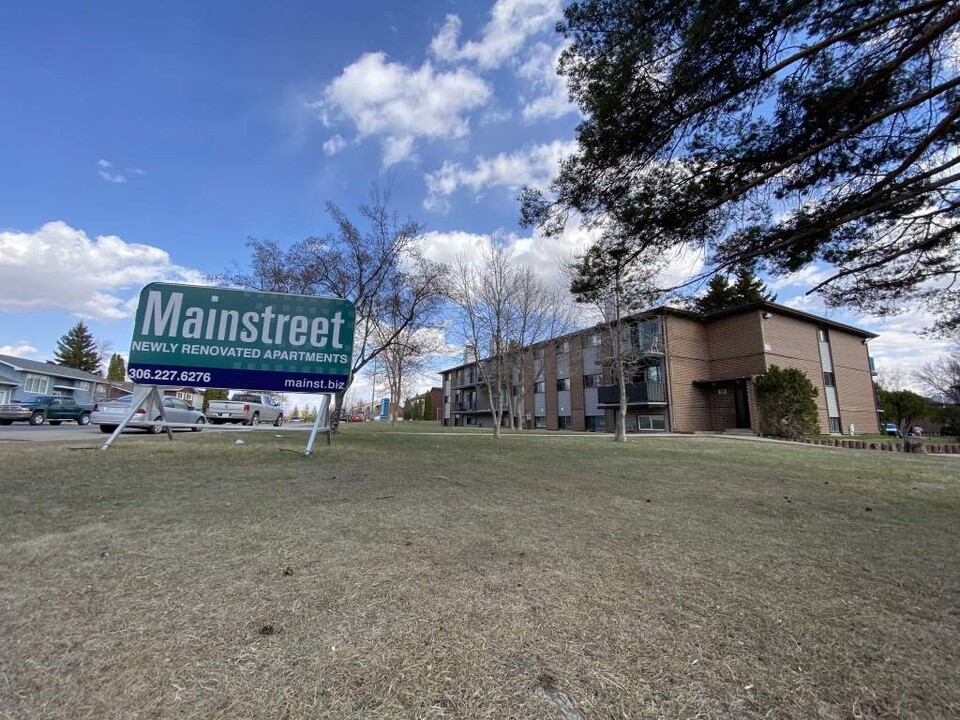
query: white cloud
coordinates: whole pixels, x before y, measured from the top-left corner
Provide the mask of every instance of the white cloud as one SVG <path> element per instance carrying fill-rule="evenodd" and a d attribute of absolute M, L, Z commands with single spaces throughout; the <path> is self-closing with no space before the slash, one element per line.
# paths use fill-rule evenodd
<path fill-rule="evenodd" d="M 127 177 L 120 173 L 112 173 L 102 169 L 99 169 L 98 173 L 100 177 L 109 182 L 117 184 L 122 184 L 127 182 Z"/>
<path fill-rule="evenodd" d="M 128 243 L 118 237 L 106 235 L 91 239 L 83 231 L 59 221 L 48 223 L 33 233 L 10 231 L 0 232 L 0 306 L 5 310 L 65 309 L 78 316 L 110 320 L 130 317 L 135 310 L 138 290 L 148 282 L 163 280 L 200 284 L 204 282 L 204 275 L 197 270 L 173 264 L 167 252 L 157 247 Z"/>
<path fill-rule="evenodd" d="M 523 118 L 529 121 L 543 118 L 550 119 L 561 117 L 567 114 L 578 112 L 578 107 L 569 101 L 566 80 L 557 73 L 559 57 L 565 46 L 552 47 L 544 43 L 538 43 L 532 50 L 526 61 L 518 68 L 517 73 L 522 80 L 526 81 L 534 95 L 530 98 L 521 97 Z"/>
<path fill-rule="evenodd" d="M 333 156 L 343 150 L 346 146 L 346 141 L 338 134 L 336 134 L 324 142 L 322 147 L 324 152 L 329 156 Z"/>
<path fill-rule="evenodd" d="M 108 160 L 100 158 L 97 163 L 99 176 L 106 181 L 115 184 L 123 184 L 128 182 L 128 175 L 144 176 L 147 173 L 142 169 L 137 167 L 129 168 L 123 171 L 114 170 L 114 164 Z"/>
<path fill-rule="evenodd" d="M 326 86 L 321 100 L 307 105 L 318 112 L 326 125 L 342 118 L 354 124 L 360 138 L 379 135 L 384 141 L 386 165 L 413 158 L 417 138 L 438 139 L 465 137 L 469 132 L 468 112 L 487 104 L 493 92 L 485 81 L 468 70 L 462 68 L 447 72 L 436 72 L 428 61 L 415 70 L 399 63 L 388 62 L 385 53 L 368 53 L 344 69 L 341 74 Z"/>
<path fill-rule="evenodd" d="M 457 15 L 448 15 L 444 24 L 431 42 L 431 51 L 436 58 L 449 62 L 462 61 L 474 61 L 480 68 L 489 69 L 500 67 L 519 52 L 529 36 L 551 29 L 562 14 L 562 3 L 558 0 L 497 0 L 491 11 L 491 20 L 484 26 L 480 40 L 471 40 L 458 47 L 461 22 Z"/>
<path fill-rule="evenodd" d="M 6 345 L 0 346 L 0 355 L 4 355 L 28 358 L 32 356 L 37 356 L 39 353 L 38 349 L 27 341 L 21 340 L 11 345 Z"/>
<path fill-rule="evenodd" d="M 476 157 L 472 169 L 458 163 L 447 162 L 438 170 L 424 176 L 429 194 L 424 203 L 425 208 L 436 211 L 446 206 L 445 198 L 464 186 L 476 194 L 491 187 L 502 186 L 515 190 L 523 186 L 546 187 L 558 171 L 561 160 L 573 153 L 576 148 L 575 141 L 558 141 L 533 147 L 512 153 L 502 153 L 490 158 Z"/>

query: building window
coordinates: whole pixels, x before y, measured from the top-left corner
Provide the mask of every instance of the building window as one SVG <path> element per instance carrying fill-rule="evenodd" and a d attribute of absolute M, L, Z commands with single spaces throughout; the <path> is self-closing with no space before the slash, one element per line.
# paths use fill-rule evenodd
<path fill-rule="evenodd" d="M 558 416 L 558 429 L 567 430 L 571 428 L 571 416 Z"/>
<path fill-rule="evenodd" d="M 6 389 L 0 389 L 0 405 L 4 404 L 8 404 L 10 400 L 10 391 Z"/>
<path fill-rule="evenodd" d="M 538 347 L 534 348 L 533 355 L 534 359 L 543 359 L 544 355 L 544 349 L 542 345 Z"/>
<path fill-rule="evenodd" d="M 824 343 L 829 343 L 829 338 L 827 329 L 823 327 L 818 327 L 817 331 L 818 337 L 819 342 Z"/>
<path fill-rule="evenodd" d="M 565 353 L 569 352 L 569 340 L 563 340 L 558 343 L 558 353 Z"/>
<path fill-rule="evenodd" d="M 665 430 L 665 420 L 663 415 L 637 415 L 638 430 Z"/>
<path fill-rule="evenodd" d="M 601 345 L 601 335 L 598 333 L 592 333 L 585 336 L 585 342 L 584 347 L 596 347 Z"/>
<path fill-rule="evenodd" d="M 542 429 L 546 429 L 546 420 L 545 416 L 535 416 L 535 428 Z"/>
<path fill-rule="evenodd" d="M 830 434 L 842 434 L 841 418 L 837 417 L 830 417 L 829 422 Z"/>
<path fill-rule="evenodd" d="M 602 384 L 602 374 L 591 374 L 584 376 L 584 381 L 583 386 L 586 388 L 597 387 Z"/>
<path fill-rule="evenodd" d="M 538 381 L 534 383 L 534 394 L 541 394 L 545 393 L 545 381 Z"/>
<path fill-rule="evenodd" d="M 595 415 L 591 416 L 585 416 L 585 430 L 590 431 L 604 431 L 606 428 L 605 419 L 605 415 Z"/>
<path fill-rule="evenodd" d="M 557 385 L 557 391 L 570 391 L 570 379 L 568 378 L 557 379 L 556 387 Z"/>
<path fill-rule="evenodd" d="M 85 392 L 90 390 L 91 386 L 90 382 L 86 381 L 80 381 L 77 385 L 78 389 Z"/>
<path fill-rule="evenodd" d="M 50 391 L 50 378 L 45 376 L 33 375 L 27 374 L 24 384 L 24 392 L 32 394 L 48 394 Z"/>
<path fill-rule="evenodd" d="M 835 387 L 835 378 L 833 372 L 823 372 L 824 383 L 826 387 Z"/>

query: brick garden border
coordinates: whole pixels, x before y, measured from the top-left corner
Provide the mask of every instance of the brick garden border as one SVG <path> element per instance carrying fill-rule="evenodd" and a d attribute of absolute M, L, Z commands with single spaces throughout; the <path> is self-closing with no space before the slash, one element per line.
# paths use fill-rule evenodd
<path fill-rule="evenodd" d="M 960 454 L 960 444 L 954 443 L 925 443 L 921 441 L 916 441 L 908 443 L 867 441 L 861 440 L 830 437 L 832 438 L 804 438 L 798 441 L 807 444 L 854 449 L 862 449 L 895 452 L 926 453 L 935 454 Z"/>

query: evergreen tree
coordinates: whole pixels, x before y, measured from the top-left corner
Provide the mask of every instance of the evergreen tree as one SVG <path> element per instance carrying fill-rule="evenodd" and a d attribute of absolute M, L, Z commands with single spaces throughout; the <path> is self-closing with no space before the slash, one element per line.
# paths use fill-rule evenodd
<path fill-rule="evenodd" d="M 203 393 L 203 407 L 205 411 L 211 401 L 218 400 L 228 400 L 228 391 L 225 389 L 218 389 L 206 388 Z"/>
<path fill-rule="evenodd" d="M 120 382 L 125 381 L 126 373 L 126 368 L 124 360 L 122 356 L 116 353 L 114 353 L 111 357 L 109 362 L 106 380 Z"/>
<path fill-rule="evenodd" d="M 414 412 L 414 416 L 415 420 L 420 421 L 424 420 L 423 411 L 423 400 L 418 398 L 415 403 Z"/>
<path fill-rule="evenodd" d="M 805 434 L 819 433 L 818 412 L 815 401 L 818 391 L 803 371 L 796 368 L 781 368 L 776 365 L 771 365 L 767 372 L 756 379 L 755 383 L 758 394 L 761 424 L 764 434 L 796 439 Z"/>
<path fill-rule="evenodd" d="M 747 268 L 740 268 L 736 272 L 732 283 L 728 276 L 722 274 L 714 276 L 708 284 L 706 293 L 691 302 L 691 309 L 704 313 L 708 313 L 761 301 L 775 301 L 776 295 L 769 293 L 762 281 L 758 278 Z"/>
<path fill-rule="evenodd" d="M 413 412 L 411 400 L 407 399 L 404 403 L 403 408 L 403 418 L 406 420 L 411 420 Z"/>
<path fill-rule="evenodd" d="M 432 391 L 428 390 L 424 399 L 422 411 L 422 419 L 426 421 L 434 421 L 434 411 L 432 403 Z"/>
<path fill-rule="evenodd" d="M 736 273 L 734 282 L 732 286 L 733 290 L 733 294 L 736 299 L 738 304 L 747 304 L 755 302 L 764 301 L 774 302 L 776 299 L 776 295 L 768 292 L 766 287 L 761 280 L 754 275 L 749 269 L 741 267 Z"/>
<path fill-rule="evenodd" d="M 92 373 L 97 373 L 100 364 L 98 347 L 86 324 L 80 321 L 59 339 L 55 357 L 56 363 L 65 367 L 69 367 Z"/>
<path fill-rule="evenodd" d="M 300 418 L 301 416 L 301 412 L 298 405 L 294 405 L 291 416 L 291 418 Z"/>
<path fill-rule="evenodd" d="M 661 253 L 685 247 L 707 248 L 711 263 L 724 269 L 757 262 L 772 274 L 789 274 L 816 262 L 831 267 L 827 277 L 814 286 L 830 304 L 896 312 L 910 296 L 930 302 L 944 330 L 960 327 L 960 285 L 950 282 L 960 271 L 960 223 L 956 222 L 960 181 L 956 153 L 960 72 L 957 3 L 944 0 L 829 0 L 717 2 L 713 0 L 581 0 L 565 4 L 565 20 L 557 27 L 569 42 L 557 67 L 583 116 L 577 128 L 578 149 L 565 159 L 549 190 L 524 189 L 521 219 L 554 236 L 571 216 L 621 225 L 635 252 L 651 248 Z"/>
<path fill-rule="evenodd" d="M 705 294 L 692 300 L 691 309 L 701 313 L 708 313 L 733 306 L 733 290 L 726 275 L 719 274 L 711 278 Z"/>

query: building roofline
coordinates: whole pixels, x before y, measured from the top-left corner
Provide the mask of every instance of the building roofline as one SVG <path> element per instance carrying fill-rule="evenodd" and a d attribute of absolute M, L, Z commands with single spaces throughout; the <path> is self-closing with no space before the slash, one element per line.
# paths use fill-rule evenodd
<path fill-rule="evenodd" d="M 702 323 L 706 323 L 726 317 L 758 310 L 767 310 L 814 323 L 823 326 L 836 329 L 868 339 L 877 338 L 878 334 L 773 302 L 764 300 L 705 314 L 683 308 L 666 305 L 660 305 L 643 312 L 632 315 L 623 319 L 628 321 L 648 316 L 660 316 L 671 315 L 688 318 Z M 533 348 L 583 334 L 589 331 L 602 328 L 608 323 L 600 322 L 568 333 L 534 343 L 529 347 Z M 472 366 L 481 361 L 490 359 L 487 357 L 439 371 L 441 375 Z"/>
<path fill-rule="evenodd" d="M 782 314 L 816 323 L 816 324 L 837 329 L 869 339 L 876 338 L 878 334 L 859 328 L 773 302 L 769 301 L 759 301 L 736 307 L 719 310 L 700 317 L 699 313 L 692 313 L 707 322 L 725 317 L 756 310 L 770 310 Z"/>

